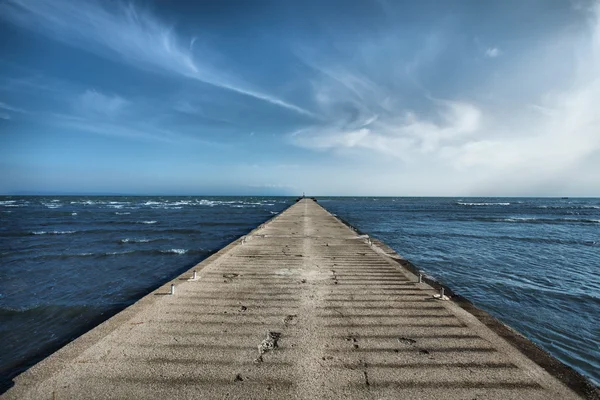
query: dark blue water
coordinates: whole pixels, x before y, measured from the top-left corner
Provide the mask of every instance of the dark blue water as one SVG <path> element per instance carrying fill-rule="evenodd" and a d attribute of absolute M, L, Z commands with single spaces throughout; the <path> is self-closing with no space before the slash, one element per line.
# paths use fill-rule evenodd
<path fill-rule="evenodd" d="M 429 275 L 446 284 L 527 337 L 562 361 L 592 379 L 597 385 L 600 381 L 600 199 L 463 198 L 332 198 L 318 200 L 322 205 L 360 229 L 383 241 Z"/>
<path fill-rule="evenodd" d="M 0 387 L 5 389 L 9 378 L 108 317 L 187 269 L 292 204 L 295 199 L 245 197 L 235 198 L 201 197 L 54 197 L 0 197 Z"/>
<path fill-rule="evenodd" d="M 293 203 L 293 198 L 217 197 L 0 197 L 0 376 L 5 382 L 13 375 L 209 255 Z M 322 198 L 322 205 L 359 228 L 381 239 L 430 275 L 443 282 L 527 336 L 554 355 L 595 381 L 600 383 L 600 199 Z"/>

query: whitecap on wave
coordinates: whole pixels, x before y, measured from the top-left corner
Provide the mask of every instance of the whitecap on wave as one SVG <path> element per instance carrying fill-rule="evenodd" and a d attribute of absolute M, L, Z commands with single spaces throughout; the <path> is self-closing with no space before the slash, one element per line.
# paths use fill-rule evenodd
<path fill-rule="evenodd" d="M 190 201 L 175 201 L 177 202 L 169 203 L 166 205 L 173 206 L 180 206 L 194 204 Z"/>
<path fill-rule="evenodd" d="M 211 206 L 211 207 L 224 202 L 217 202 L 209 200 L 203 199 L 201 200 L 196 202 L 196 204 L 201 205 L 207 206 Z"/>
<path fill-rule="evenodd" d="M 512 203 L 506 202 L 499 202 L 495 203 L 485 202 L 480 203 L 470 202 L 458 202 L 455 204 L 465 206 L 508 206 Z"/>
<path fill-rule="evenodd" d="M 124 238 L 126 239 L 122 239 L 118 242 L 125 243 L 146 243 L 150 242 L 150 239 L 136 239 Z"/>
<path fill-rule="evenodd" d="M 161 250 L 162 253 L 170 253 L 177 254 L 181 255 L 187 253 L 187 250 L 185 249 L 169 249 L 167 250 Z"/>
<path fill-rule="evenodd" d="M 16 204 L 16 200 L 8 200 L 6 201 L 0 201 L 0 205 L 3 206 L 10 206 L 14 205 L 15 202 Z"/>
<path fill-rule="evenodd" d="M 32 231 L 34 232 L 30 232 L 34 235 L 55 235 L 72 234 L 76 232 L 77 231 Z"/>
<path fill-rule="evenodd" d="M 62 207 L 62 204 L 52 203 L 44 203 L 42 204 L 48 208 L 53 209 L 54 209 Z"/>

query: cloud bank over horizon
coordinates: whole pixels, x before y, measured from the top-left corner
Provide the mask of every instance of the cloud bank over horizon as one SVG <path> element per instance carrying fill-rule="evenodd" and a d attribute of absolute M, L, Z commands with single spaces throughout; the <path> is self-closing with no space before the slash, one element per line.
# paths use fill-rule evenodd
<path fill-rule="evenodd" d="M 600 4 L 595 1 L 528 1 L 517 4 L 482 4 L 470 1 L 400 3 L 387 0 L 315 3 L 221 1 L 216 3 L 40 0 L 8 0 L 0 3 L 0 25 L 4 57 L 0 64 L 1 192 L 110 192 L 184 194 L 297 194 L 303 192 L 324 195 L 600 196 Z"/>

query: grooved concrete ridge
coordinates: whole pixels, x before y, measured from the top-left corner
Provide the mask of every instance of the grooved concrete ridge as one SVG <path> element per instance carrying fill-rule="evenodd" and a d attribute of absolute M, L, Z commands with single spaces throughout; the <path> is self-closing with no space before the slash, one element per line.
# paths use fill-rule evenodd
<path fill-rule="evenodd" d="M 237 240 L 196 267 L 198 279 L 190 282 L 191 271 L 174 280 L 177 293 L 168 296 L 170 282 L 17 377 L 15 386 L 4 395 L 8 399 L 128 399 L 154 398 L 171 399 L 573 399 L 580 397 L 454 302 L 433 299 L 435 291 L 393 260 L 376 244 L 370 245 L 365 237 L 360 236 L 310 199 L 303 199 L 241 240 Z"/>

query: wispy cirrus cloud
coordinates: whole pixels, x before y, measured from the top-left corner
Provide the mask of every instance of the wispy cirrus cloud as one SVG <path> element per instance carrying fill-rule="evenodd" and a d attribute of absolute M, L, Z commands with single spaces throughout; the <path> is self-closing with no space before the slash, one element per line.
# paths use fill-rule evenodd
<path fill-rule="evenodd" d="M 3 102 L 0 102 L 0 119 L 2 119 L 7 121 L 12 120 L 12 115 L 16 113 L 17 113 L 21 114 L 26 112 L 22 109 L 21 108 L 15 107 Z"/>
<path fill-rule="evenodd" d="M 25 28 L 51 35 L 56 39 L 102 56 L 117 59 L 143 69 L 156 70 L 189 78 L 281 107 L 309 117 L 314 117 L 312 112 L 272 95 L 260 91 L 236 77 L 228 75 L 210 64 L 205 55 L 195 56 L 192 50 L 193 38 L 189 46 L 183 46 L 173 27 L 165 24 L 149 12 L 136 7 L 131 3 L 118 2 L 104 3 L 94 0 L 73 2 L 64 0 L 8 0 L 0 4 L 0 18 Z"/>
<path fill-rule="evenodd" d="M 19 113 L 23 113 L 26 111 L 22 109 L 17 107 L 12 106 L 3 102 L 0 102 L 0 109 L 7 111 Z"/>

